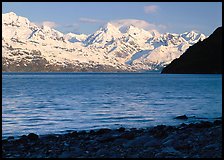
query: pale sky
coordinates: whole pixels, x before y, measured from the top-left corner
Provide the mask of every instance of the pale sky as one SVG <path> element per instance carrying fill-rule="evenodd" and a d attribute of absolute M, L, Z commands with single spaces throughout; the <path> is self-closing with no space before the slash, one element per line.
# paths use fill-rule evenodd
<path fill-rule="evenodd" d="M 64 33 L 72 32 L 77 33 L 91 34 L 104 24 L 108 22 L 132 24 L 147 30 L 155 29 L 161 32 L 182 33 L 188 31 L 194 30 L 209 36 L 217 27 L 222 26 L 222 2 L 3 2 L 3 13 L 13 12 L 20 16 L 23 16 L 36 23 L 48 25 Z"/>

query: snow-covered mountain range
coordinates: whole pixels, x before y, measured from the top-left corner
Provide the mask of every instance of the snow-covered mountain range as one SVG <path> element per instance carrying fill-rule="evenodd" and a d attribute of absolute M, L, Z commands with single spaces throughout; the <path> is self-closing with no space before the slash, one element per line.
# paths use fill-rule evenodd
<path fill-rule="evenodd" d="M 64 34 L 56 30 L 46 26 L 39 26 L 29 21 L 27 18 L 19 16 L 12 12 L 8 13 L 2 15 L 2 57 L 3 71 L 131 71 L 154 70 L 162 68 L 168 64 L 173 60 L 183 54 L 186 50 L 190 46 L 196 43 L 200 40 L 204 40 L 206 36 L 200 33 L 192 31 L 181 34 L 168 33 L 162 34 L 155 30 L 147 31 L 132 25 L 125 27 L 115 27 L 112 23 L 108 23 L 94 33 L 89 35 L 72 33 Z"/>

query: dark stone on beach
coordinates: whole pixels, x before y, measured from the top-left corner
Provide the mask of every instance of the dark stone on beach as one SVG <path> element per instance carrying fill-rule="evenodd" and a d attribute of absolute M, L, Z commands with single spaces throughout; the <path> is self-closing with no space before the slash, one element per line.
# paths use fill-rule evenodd
<path fill-rule="evenodd" d="M 90 133 L 91 134 L 95 134 L 95 131 L 94 130 L 90 130 L 89 134 Z"/>
<path fill-rule="evenodd" d="M 33 133 L 30 133 L 27 137 L 29 140 L 34 141 L 39 139 L 39 136 Z"/>
<path fill-rule="evenodd" d="M 158 138 L 163 138 L 167 137 L 167 133 L 162 131 L 159 132 L 157 132 L 157 133 L 153 135 Z"/>
<path fill-rule="evenodd" d="M 73 132 L 61 135 L 44 135 L 40 136 L 38 141 L 32 141 L 25 135 L 17 140 L 2 140 L 2 158 L 98 158 L 102 157 L 107 158 L 221 158 L 222 142 L 222 123 L 219 121 L 211 123 L 202 121 L 203 122 L 188 124 L 183 124 L 178 127 L 172 126 L 160 125 L 155 127 L 138 129 L 127 129 L 121 128 L 120 133 L 117 129 L 113 130 L 103 129 L 96 131 L 93 130 L 88 132 Z M 73 133 L 75 137 L 70 136 Z"/>
<path fill-rule="evenodd" d="M 58 138 L 54 135 L 49 134 L 49 135 L 44 136 L 43 139 L 50 140 L 54 140 Z"/>
<path fill-rule="evenodd" d="M 130 131 L 136 131 L 138 129 L 136 128 L 131 128 Z"/>
<path fill-rule="evenodd" d="M 186 127 L 188 128 L 192 128 L 196 125 L 193 123 L 188 124 Z"/>
<path fill-rule="evenodd" d="M 25 135 L 23 135 L 19 138 L 22 139 L 27 139 L 27 136 Z"/>
<path fill-rule="evenodd" d="M 123 145 L 125 148 L 132 147 L 139 147 L 144 146 L 145 143 L 150 142 L 152 141 L 152 137 L 151 137 L 147 135 L 145 135 L 137 137 L 130 141 L 131 140 L 127 140 L 127 142 Z"/>
<path fill-rule="evenodd" d="M 16 140 L 17 143 L 22 144 L 27 143 L 28 139 L 26 135 L 23 135 L 19 138 L 21 139 Z"/>
<path fill-rule="evenodd" d="M 155 138 L 151 138 L 151 139 L 145 142 L 144 147 L 149 148 L 149 147 L 160 148 L 161 144 L 161 141 L 159 139 Z M 147 140 L 147 139 L 146 138 L 146 140 Z"/>
<path fill-rule="evenodd" d="M 9 141 L 5 139 L 1 141 L 3 142 L 1 143 L 7 143 Z"/>
<path fill-rule="evenodd" d="M 98 134 L 103 134 L 107 133 L 111 131 L 112 130 L 107 128 L 103 128 L 99 130 L 95 133 Z"/>
<path fill-rule="evenodd" d="M 130 140 L 135 138 L 135 134 L 131 132 L 129 133 L 125 133 L 121 135 L 121 139 L 122 138 Z"/>
<path fill-rule="evenodd" d="M 111 155 L 111 151 L 109 151 L 109 150 L 105 148 L 103 148 L 99 149 L 96 153 L 95 156 L 99 158 L 105 158 L 113 156 Z"/>
<path fill-rule="evenodd" d="M 125 130 L 125 128 L 123 127 L 119 127 L 121 128 L 117 129 L 117 131 L 122 132 L 126 131 Z"/>
<path fill-rule="evenodd" d="M 153 135 L 158 138 L 163 138 L 167 136 L 168 132 L 169 132 L 175 128 L 171 126 L 161 125 L 159 125 L 155 127 L 150 130 L 149 129 L 149 133 Z"/>
<path fill-rule="evenodd" d="M 145 150 L 139 154 L 138 158 L 143 158 L 143 159 L 147 158 L 151 158 L 149 159 L 154 158 L 155 158 L 155 150 L 151 148 L 147 148 L 147 150 Z M 130 158 L 131 158 L 131 157 L 130 156 Z"/>
<path fill-rule="evenodd" d="M 215 120 L 214 123 L 214 125 L 221 125 L 222 123 L 222 121 L 220 120 Z"/>
<path fill-rule="evenodd" d="M 183 123 L 179 126 L 181 127 L 185 127 L 188 126 L 184 123 Z"/>
<path fill-rule="evenodd" d="M 155 127 L 156 129 L 160 130 L 165 128 L 167 126 L 165 125 L 159 125 Z"/>
<path fill-rule="evenodd" d="M 112 142 L 118 137 L 110 135 L 109 136 L 105 136 L 99 139 L 98 141 L 102 143 L 108 142 Z"/>
<path fill-rule="evenodd" d="M 71 137 L 75 137 L 78 136 L 78 132 L 76 131 L 74 131 L 69 134 Z"/>
<path fill-rule="evenodd" d="M 163 148 L 160 153 L 155 154 L 155 158 L 182 158 L 183 156 L 180 152 L 176 150 L 172 147 L 165 147 L 167 148 Z"/>
<path fill-rule="evenodd" d="M 176 127 L 172 126 L 166 126 L 166 129 L 165 127 L 164 131 L 169 132 L 170 132 L 176 129 Z"/>
<path fill-rule="evenodd" d="M 207 122 L 206 120 L 206 122 L 202 121 L 203 122 L 197 123 L 196 122 L 195 127 L 198 128 L 209 128 L 213 125 L 212 124 L 211 122 Z"/>
<path fill-rule="evenodd" d="M 12 136 L 10 136 L 6 139 L 11 140 L 15 138 Z"/>
<path fill-rule="evenodd" d="M 84 129 L 83 131 L 79 131 L 78 134 L 82 135 L 87 133 Z"/>
<path fill-rule="evenodd" d="M 183 116 L 178 116 L 173 119 L 187 120 L 189 118 L 185 115 L 181 115 Z"/>
<path fill-rule="evenodd" d="M 71 152 L 66 151 L 64 152 L 60 155 L 59 156 L 58 158 L 71 158 L 72 157 Z"/>
<path fill-rule="evenodd" d="M 192 145 L 187 143 L 177 143 L 179 144 L 175 144 L 174 147 L 176 150 L 190 150 L 192 147 Z"/>
<path fill-rule="evenodd" d="M 185 123 L 183 123 L 177 127 L 179 130 L 185 129 L 187 126 Z"/>

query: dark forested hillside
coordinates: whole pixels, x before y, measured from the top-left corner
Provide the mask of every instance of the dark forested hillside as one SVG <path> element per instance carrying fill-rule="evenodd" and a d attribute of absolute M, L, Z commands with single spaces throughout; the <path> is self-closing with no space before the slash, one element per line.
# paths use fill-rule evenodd
<path fill-rule="evenodd" d="M 177 59 L 173 60 L 170 64 L 163 69 L 161 73 L 167 73 L 180 74 L 189 73 L 189 74 L 200 73 L 211 74 L 216 73 L 221 74 L 222 72 L 222 27 L 218 27 L 206 40 L 200 41 L 192 46 L 182 55 Z"/>

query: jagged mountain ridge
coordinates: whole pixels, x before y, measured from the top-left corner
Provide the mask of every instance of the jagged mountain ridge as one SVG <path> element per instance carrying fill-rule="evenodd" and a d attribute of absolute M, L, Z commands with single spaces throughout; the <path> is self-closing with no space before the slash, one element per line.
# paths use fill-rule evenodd
<path fill-rule="evenodd" d="M 205 35 L 191 31 L 180 34 L 174 34 L 170 33 L 160 34 L 157 30 L 147 31 L 131 25 L 124 29 L 115 26 L 109 22 L 94 33 L 90 35 L 80 34 L 80 35 L 71 33 L 65 34 L 46 26 L 39 26 L 31 22 L 26 17 L 17 16 L 15 13 L 11 12 L 10 13 L 2 14 L 2 45 L 3 43 L 2 49 L 3 71 L 127 71 L 154 70 L 163 67 L 168 64 L 174 59 L 179 57 L 187 48 L 198 41 L 206 38 Z"/>

